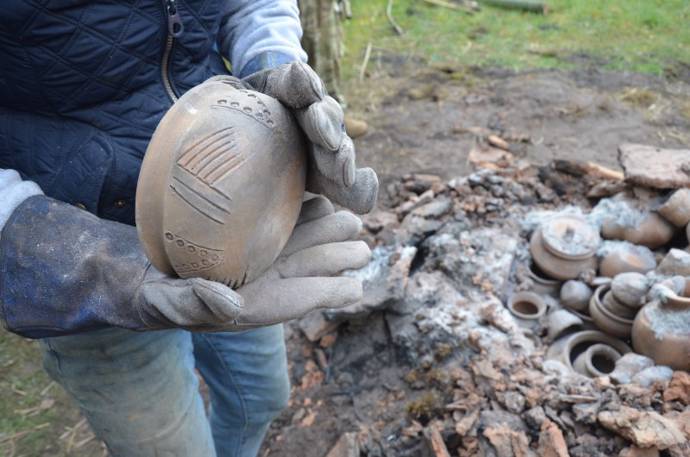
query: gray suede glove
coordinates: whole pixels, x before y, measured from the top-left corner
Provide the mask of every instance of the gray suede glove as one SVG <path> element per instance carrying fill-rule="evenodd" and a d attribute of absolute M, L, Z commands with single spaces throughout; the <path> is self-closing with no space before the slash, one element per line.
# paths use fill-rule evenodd
<path fill-rule="evenodd" d="M 114 326 L 137 330 L 176 328 L 217 331 L 240 329 L 270 324 L 297 317 L 313 308 L 343 306 L 359 300 L 362 284 L 349 278 L 327 278 L 343 269 L 360 267 L 368 261 L 369 249 L 362 243 L 343 242 L 357 235 L 360 220 L 348 213 L 333 213 L 332 206 L 322 198 L 305 204 L 300 224 L 278 263 L 255 282 L 245 286 L 237 293 L 224 285 L 199 278 L 183 279 L 169 277 L 153 268 L 142 251 L 135 227 L 100 219 L 71 205 L 42 196 L 35 185 L 22 183 L 16 173 L 3 171 L 0 198 L 4 226 L 0 234 L 0 320 L 9 330 L 27 337 L 39 338 L 77 333 Z"/>
<path fill-rule="evenodd" d="M 307 180 L 307 190 L 314 193 L 323 194 L 334 202 L 346 207 L 359 214 L 369 212 L 375 204 L 378 191 L 378 180 L 375 172 L 370 168 L 355 169 L 355 150 L 352 140 L 345 132 L 343 111 L 338 102 L 327 94 L 323 82 L 310 66 L 300 62 L 295 62 L 255 73 L 242 80 L 253 89 L 276 98 L 292 111 L 310 142 L 310 169 Z"/>

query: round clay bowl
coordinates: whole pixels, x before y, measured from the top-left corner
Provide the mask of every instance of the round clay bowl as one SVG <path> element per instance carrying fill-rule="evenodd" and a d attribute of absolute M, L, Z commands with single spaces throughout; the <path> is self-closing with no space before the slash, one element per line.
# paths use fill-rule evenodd
<path fill-rule="evenodd" d="M 621 273 L 628 272 L 634 272 L 645 273 L 655 269 L 657 265 L 654 255 L 649 249 L 642 246 L 634 246 L 627 245 L 617 247 L 603 257 L 599 266 L 599 271 L 600 275 L 612 278 Z"/>
<path fill-rule="evenodd" d="M 136 220 L 140 239 L 152 264 L 162 272 L 187 277 L 201 277 L 237 287 L 254 279 L 273 263 L 286 243 L 298 218 L 305 189 L 306 163 L 306 148 L 301 131 L 289 111 L 276 100 L 260 93 L 236 88 L 225 80 L 208 80 L 184 94 L 163 117 L 150 142 L 141 168 L 136 197 Z"/>
<path fill-rule="evenodd" d="M 593 253 L 590 257 L 583 259 L 566 259 L 560 256 L 554 254 L 544 246 L 541 233 L 541 229 L 537 229 L 533 234 L 530 241 L 530 252 L 535 263 L 546 275 L 552 278 L 562 280 L 576 279 L 580 274 L 590 270 L 596 270 L 597 266 L 597 260 Z"/>
<path fill-rule="evenodd" d="M 562 259 L 575 261 L 576 260 L 589 260 L 596 252 L 601 240 L 599 233 L 589 224 L 583 218 L 572 215 L 555 217 L 541 225 L 541 236 L 544 247 L 552 254 Z"/>
<path fill-rule="evenodd" d="M 665 365 L 677 370 L 690 370 L 690 279 L 687 279 L 685 291 L 682 295 L 677 295 L 671 292 L 667 297 L 667 302 L 652 301 L 644 306 L 637 315 L 633 325 L 632 340 L 636 352 L 653 358 L 657 365 Z"/>
<path fill-rule="evenodd" d="M 594 344 L 583 353 L 578 356 L 573 363 L 573 368 L 579 373 L 589 377 L 598 377 L 607 375 L 614 371 L 616 362 L 622 355 L 612 347 L 605 344 Z"/>
<path fill-rule="evenodd" d="M 588 285 L 581 281 L 571 280 L 565 282 L 561 288 L 560 295 L 561 303 L 566 307 L 572 310 L 581 311 L 585 311 L 588 307 L 593 291 Z"/>
<path fill-rule="evenodd" d="M 536 320 L 545 314 L 547 307 L 545 302 L 538 294 L 531 292 L 518 292 L 511 296 L 508 302 L 508 308 L 510 312 L 520 319 L 531 320 Z"/>
<path fill-rule="evenodd" d="M 686 226 L 690 223 L 690 189 L 684 188 L 674 192 L 662 206 L 658 210 L 660 214 L 678 228 L 682 228 Z"/>
<path fill-rule="evenodd" d="M 539 294 L 557 296 L 559 293 L 561 286 L 561 281 L 545 277 L 543 273 L 534 262 L 531 262 L 528 270 L 528 276 L 533 283 L 531 291 Z"/>
<path fill-rule="evenodd" d="M 673 237 L 675 233 L 675 228 L 672 224 L 668 222 L 657 213 L 650 213 L 636 228 L 625 228 L 623 238 L 624 239 L 634 244 L 645 246 L 654 249 L 658 248 L 668 243 Z"/>
<path fill-rule="evenodd" d="M 608 291 L 608 286 L 601 286 L 594 293 L 590 302 L 589 313 L 596 326 L 605 333 L 626 340 L 630 338 L 633 324 L 633 320 L 617 316 L 611 313 L 603 306 L 602 301 L 604 296 Z"/>
<path fill-rule="evenodd" d="M 633 320 L 638 310 L 624 305 L 618 301 L 610 290 L 603 295 L 601 303 L 604 309 L 615 316 L 627 319 Z"/>
<path fill-rule="evenodd" d="M 553 343 L 546 352 L 546 359 L 558 360 L 573 370 L 573 362 L 592 345 L 601 343 L 611 347 L 621 355 L 631 352 L 631 348 L 623 342 L 600 331 L 594 330 L 586 330 L 565 336 Z"/>

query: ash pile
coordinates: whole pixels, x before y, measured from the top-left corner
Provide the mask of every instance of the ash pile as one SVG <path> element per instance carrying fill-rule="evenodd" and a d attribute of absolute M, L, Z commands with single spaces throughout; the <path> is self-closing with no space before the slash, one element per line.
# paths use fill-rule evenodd
<path fill-rule="evenodd" d="M 287 446 L 286 437 L 314 427 L 335 446 L 304 455 L 353 456 L 617 456 L 690 456 L 690 179 L 690 151 L 663 151 L 639 145 L 622 145 L 619 152 L 623 173 L 588 163 L 558 161 L 539 168 L 494 150 L 470 156 L 478 171 L 449 181 L 427 174 L 408 175 L 386 187 L 386 208 L 365 217 L 363 238 L 373 247 L 374 256 L 367 268 L 351 273 L 365 279 L 365 297 L 359 304 L 343 310 L 311 313 L 291 328 L 294 388 L 291 409 L 271 438 L 276 446 Z"/>

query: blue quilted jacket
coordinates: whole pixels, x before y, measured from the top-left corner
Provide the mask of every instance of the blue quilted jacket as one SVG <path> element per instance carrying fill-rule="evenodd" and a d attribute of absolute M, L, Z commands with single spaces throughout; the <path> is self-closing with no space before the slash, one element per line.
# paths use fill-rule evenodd
<path fill-rule="evenodd" d="M 5 0 L 0 18 L 0 168 L 16 169 L 26 178 L 37 182 L 48 196 L 80 206 L 101 217 L 130 224 L 134 224 L 134 198 L 140 165 L 149 140 L 158 122 L 176 97 L 213 75 L 227 72 L 217 51 L 223 6 L 221 0 Z M 286 56 L 274 63 L 295 59 Z"/>

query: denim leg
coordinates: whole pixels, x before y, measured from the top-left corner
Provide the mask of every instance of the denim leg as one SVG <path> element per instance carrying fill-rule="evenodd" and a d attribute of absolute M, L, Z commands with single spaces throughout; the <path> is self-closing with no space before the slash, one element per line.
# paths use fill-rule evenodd
<path fill-rule="evenodd" d="M 211 400 L 211 425 L 218 457 L 256 457 L 269 425 L 279 412 L 286 407 L 290 391 L 285 344 L 282 324 L 242 332 L 214 333 L 197 333 L 193 335 L 195 357 L 198 368 L 209 387 Z"/>
<path fill-rule="evenodd" d="M 188 332 L 176 330 L 138 333 L 114 328 L 85 334 L 45 339 L 42 343 L 45 367 L 51 377 L 63 386 L 77 402 L 97 436 L 104 441 L 113 457 L 215 457 L 215 453 L 210 428 L 198 390 L 198 380 L 195 374 L 191 336 Z"/>

